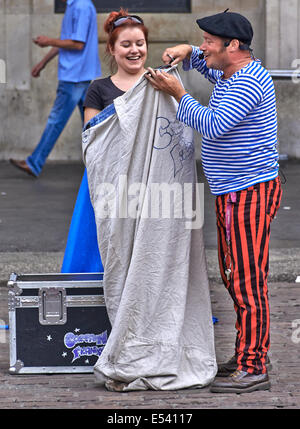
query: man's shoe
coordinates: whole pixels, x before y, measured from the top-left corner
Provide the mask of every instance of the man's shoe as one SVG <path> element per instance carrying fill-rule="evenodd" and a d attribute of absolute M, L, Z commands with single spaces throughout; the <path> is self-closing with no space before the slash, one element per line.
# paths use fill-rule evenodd
<path fill-rule="evenodd" d="M 216 376 L 219 377 L 227 377 L 233 373 L 237 368 L 237 357 L 234 355 L 228 362 L 222 363 L 218 365 L 218 371 Z M 269 358 L 267 355 L 266 360 L 266 367 L 269 372 L 272 368 L 272 366 Z"/>
<path fill-rule="evenodd" d="M 215 379 L 213 383 L 211 384 L 210 391 L 214 393 L 248 393 L 259 390 L 270 390 L 271 384 L 267 373 L 255 375 L 256 374 L 250 374 L 244 371 L 237 370 L 230 375 L 230 376 L 222 378 Z"/>
<path fill-rule="evenodd" d="M 21 160 L 9 159 L 10 163 L 21 170 L 34 177 L 38 177 L 37 176 L 31 169 L 27 164 L 25 160 Z"/>

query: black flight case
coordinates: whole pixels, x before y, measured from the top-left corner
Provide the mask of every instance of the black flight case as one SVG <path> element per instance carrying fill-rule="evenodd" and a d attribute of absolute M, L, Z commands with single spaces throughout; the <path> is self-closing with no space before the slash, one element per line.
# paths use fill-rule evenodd
<path fill-rule="evenodd" d="M 106 310 L 103 293 L 103 273 L 65 274 L 19 274 L 12 273 L 8 282 L 9 294 L 10 365 L 9 372 L 13 374 L 72 373 L 93 373 L 93 368 L 106 343 L 111 327 Z"/>

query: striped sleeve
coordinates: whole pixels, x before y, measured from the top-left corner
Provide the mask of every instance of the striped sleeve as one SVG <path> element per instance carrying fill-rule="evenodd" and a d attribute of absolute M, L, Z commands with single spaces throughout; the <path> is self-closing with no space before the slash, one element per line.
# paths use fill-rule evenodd
<path fill-rule="evenodd" d="M 192 46 L 192 53 L 189 60 L 187 60 L 187 59 L 183 61 L 183 69 L 184 71 L 188 71 L 192 69 L 196 69 L 199 72 L 212 83 L 215 84 L 222 73 L 218 70 L 210 69 L 206 66 L 206 62 L 204 59 L 200 59 L 199 56 L 202 52 L 198 47 Z"/>
<path fill-rule="evenodd" d="M 244 119 L 263 99 L 263 90 L 259 82 L 253 75 L 241 74 L 235 80 L 225 93 L 220 101 L 218 107 L 214 110 L 208 107 L 203 106 L 188 94 L 185 94 L 180 101 L 177 114 L 177 119 L 182 122 L 198 131 L 205 137 L 212 139 L 216 139 L 222 136 L 232 129 Z"/>

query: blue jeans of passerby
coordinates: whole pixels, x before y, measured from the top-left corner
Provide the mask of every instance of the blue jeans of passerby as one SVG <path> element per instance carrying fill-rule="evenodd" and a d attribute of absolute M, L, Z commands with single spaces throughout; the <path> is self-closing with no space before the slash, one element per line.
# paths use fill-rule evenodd
<path fill-rule="evenodd" d="M 76 83 L 63 81 L 59 81 L 57 91 L 55 102 L 48 118 L 47 124 L 40 140 L 40 141 L 34 151 L 26 160 L 27 165 L 28 165 L 37 177 L 39 175 L 45 163 L 48 156 L 69 119 L 76 106 L 78 105 L 83 122 L 83 105 L 87 89 L 90 82 L 82 82 Z"/>

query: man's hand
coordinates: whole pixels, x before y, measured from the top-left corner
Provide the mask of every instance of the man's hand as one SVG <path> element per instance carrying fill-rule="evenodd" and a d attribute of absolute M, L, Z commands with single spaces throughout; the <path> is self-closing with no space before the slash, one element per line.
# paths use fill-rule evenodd
<path fill-rule="evenodd" d="M 192 54 L 192 49 L 191 45 L 183 44 L 168 48 L 163 52 L 162 59 L 165 64 L 169 64 L 171 60 L 171 62 L 172 66 L 177 64 L 182 61 L 186 58 L 190 58 L 191 52 Z"/>
<path fill-rule="evenodd" d="M 59 50 L 58 48 L 54 47 L 53 47 L 39 63 L 34 66 L 31 72 L 32 77 L 36 78 L 40 76 L 40 73 L 53 58 L 58 54 Z"/>
<path fill-rule="evenodd" d="M 52 45 L 52 39 L 46 36 L 42 35 L 41 35 L 32 40 L 34 43 L 41 47 L 47 47 Z"/>
<path fill-rule="evenodd" d="M 44 62 L 40 61 L 42 62 L 40 62 L 34 66 L 31 72 L 32 77 L 36 78 L 40 76 L 40 72 L 42 71 L 45 66 Z"/>
<path fill-rule="evenodd" d="M 160 90 L 172 96 L 179 102 L 183 95 L 187 93 L 177 78 L 163 71 L 157 70 L 156 71 L 149 67 L 148 70 L 150 72 L 145 75 L 152 85 L 156 90 Z"/>

